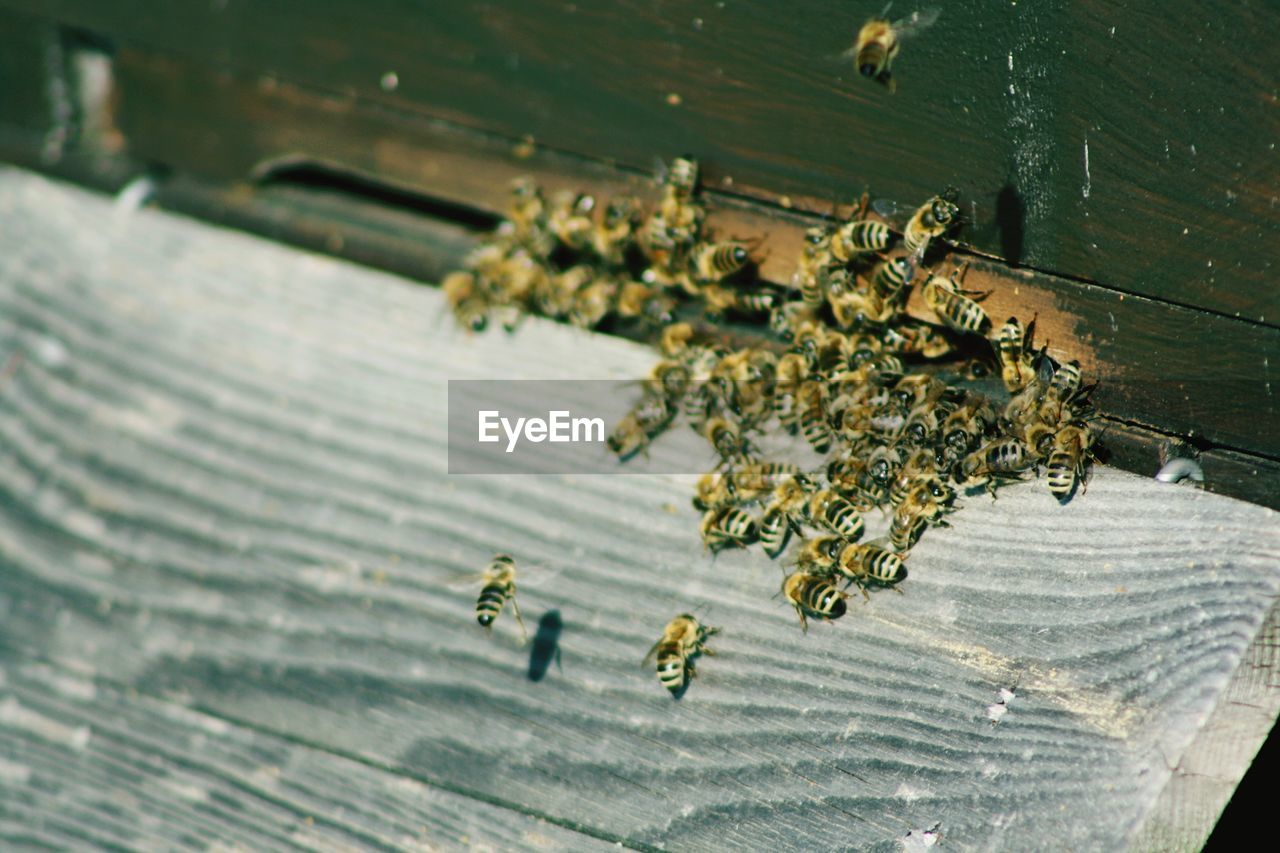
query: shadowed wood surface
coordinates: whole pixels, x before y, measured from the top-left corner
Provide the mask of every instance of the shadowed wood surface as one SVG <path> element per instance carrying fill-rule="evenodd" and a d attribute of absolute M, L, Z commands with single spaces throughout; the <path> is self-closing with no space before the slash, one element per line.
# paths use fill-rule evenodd
<path fill-rule="evenodd" d="M 934 27 L 907 42 L 895 63 L 901 82 L 896 95 L 857 77 L 850 61 L 836 59 L 881 4 L 818 0 L 784 12 L 767 0 L 577 4 L 546 0 L 500 0 L 484 4 L 370 0 L 355 7 L 290 0 L 266 4 L 139 0 L 106 4 L 89 0 L 3 0 L 4 6 L 101 32 L 120 44 L 188 58 L 201 65 L 441 119 L 647 171 L 655 158 L 687 150 L 705 159 L 709 181 L 746 195 L 821 209 L 866 189 L 914 205 L 951 183 L 964 191 L 970 226 L 963 239 L 1007 260 L 1157 298 L 1276 325 L 1280 310 L 1272 282 L 1280 250 L 1274 207 L 1280 164 L 1275 153 L 1277 59 L 1269 41 L 1280 20 L 1269 3 L 1221 7 L 1205 0 L 1149 8 L 970 0 L 948 4 Z"/>
<path fill-rule="evenodd" d="M 515 335 L 466 336 L 454 329 L 433 289 L 154 211 L 119 212 L 105 199 L 9 169 L 0 173 L 0 351 L 6 360 L 0 384 L 0 606 L 0 753 L 6 838 L 83 839 L 102 810 L 102 790 L 70 781 L 51 799 L 41 782 L 59 766 L 126 774 L 133 798 L 106 806 L 114 822 L 100 839 L 163 838 L 204 845 L 217 836 L 218 807 L 252 815 L 254 831 L 406 846 L 428 826 L 442 847 L 463 834 L 493 843 L 578 847 L 571 830 L 631 846 L 898 849 L 906 833 L 940 824 L 947 845 L 959 850 L 1117 848 L 1157 835 L 1189 849 L 1200 845 L 1280 706 L 1274 628 L 1263 629 L 1280 593 L 1280 531 L 1273 511 L 1098 467 L 1086 493 L 1059 507 L 1041 481 L 968 500 L 950 529 L 929 532 L 912 554 L 905 594 L 882 593 L 805 636 L 777 598 L 778 568 L 756 551 L 710 559 L 700 550 L 687 476 L 447 476 L 446 378 L 639 378 L 655 358 L 640 346 L 530 319 Z M 474 593 L 450 588 L 458 573 L 478 570 L 496 549 L 559 572 L 552 583 L 520 592 L 529 627 L 552 608 L 563 614 L 562 662 L 535 684 L 508 613 L 489 639 L 471 616 Z M 699 606 L 722 631 L 685 699 L 674 703 L 639 660 L 672 614 Z M 259 765 L 278 766 L 296 789 L 285 798 L 253 775 Z M 138 816 L 147 797 L 165 800 L 166 822 L 153 830 Z M 987 716 L 1002 687 L 1017 693 L 997 726 Z M 1225 704 L 1242 696 L 1258 712 L 1233 718 Z M 397 777 L 424 786 L 433 801 L 394 786 Z M 156 742 L 140 757 L 134 727 Z M 476 831 L 502 810 L 492 837 Z"/>

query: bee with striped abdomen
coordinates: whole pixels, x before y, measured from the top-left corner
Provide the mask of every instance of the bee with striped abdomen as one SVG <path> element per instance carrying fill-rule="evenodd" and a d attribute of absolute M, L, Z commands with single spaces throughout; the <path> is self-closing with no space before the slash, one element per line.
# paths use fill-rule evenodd
<path fill-rule="evenodd" d="M 886 303 L 891 303 L 907 286 L 914 276 L 916 265 L 914 259 L 903 256 L 883 260 L 875 269 L 871 277 L 871 286 L 876 295 Z"/>
<path fill-rule="evenodd" d="M 620 421 L 607 441 L 608 448 L 623 461 L 646 449 L 653 439 L 667 429 L 675 415 L 676 409 L 665 397 L 645 395 L 640 402 Z"/>
<path fill-rule="evenodd" d="M 527 634 L 516 600 L 516 565 L 513 557 L 507 554 L 497 554 L 484 573 L 484 585 L 475 604 L 475 614 L 478 623 L 487 630 L 491 631 L 493 623 L 500 614 L 506 602 L 510 601 L 513 614 L 520 626 L 522 634 L 527 642 Z"/>
<path fill-rule="evenodd" d="M 908 222 L 903 231 L 903 247 L 909 255 L 918 262 L 924 256 L 931 241 L 945 234 L 957 221 L 959 214 L 959 206 L 955 203 L 959 193 L 953 188 L 948 188 L 945 192 L 932 198 L 919 207 Z"/>
<path fill-rule="evenodd" d="M 844 615 L 847 609 L 846 601 L 848 594 L 841 591 L 825 576 L 812 574 L 804 571 L 797 571 L 787 576 L 783 581 L 781 591 L 784 596 L 793 606 L 800 620 L 803 631 L 807 632 L 808 617 L 831 621 Z"/>
<path fill-rule="evenodd" d="M 771 498 L 762 515 L 759 525 L 761 543 L 766 554 L 771 558 L 775 559 L 784 551 L 797 524 L 797 520 L 803 513 L 809 495 L 806 479 L 796 476 L 779 483 L 772 492 Z"/>
<path fill-rule="evenodd" d="M 714 554 L 729 548 L 744 548 L 758 540 L 760 530 L 755 520 L 743 510 L 732 506 L 711 508 L 704 514 L 700 524 L 700 534 L 704 545 Z"/>
<path fill-rule="evenodd" d="M 861 255 L 883 251 L 893 243 L 894 234 L 886 224 L 877 220 L 867 219 L 850 221 L 839 227 L 831 234 L 828 240 L 831 256 L 840 263 L 847 264 Z"/>
<path fill-rule="evenodd" d="M 852 58 L 859 73 L 887 87 L 892 92 L 896 85 L 892 77 L 892 65 L 901 48 L 901 40 L 917 34 L 933 24 L 940 14 L 940 10 L 933 8 L 915 12 L 900 20 L 891 22 L 884 17 L 890 9 L 888 5 L 879 17 L 868 20 L 860 29 L 855 44 L 842 55 L 846 58 Z"/>
<path fill-rule="evenodd" d="M 1083 483 L 1084 470 L 1090 456 L 1095 436 L 1092 428 L 1086 421 L 1076 421 L 1060 429 L 1055 436 L 1047 465 L 1047 476 L 1050 492 L 1060 501 L 1064 502 L 1070 499 L 1077 485 Z"/>
<path fill-rule="evenodd" d="M 719 629 L 702 625 L 697 618 L 685 612 L 673 619 L 664 629 L 662 636 L 645 657 L 643 665 L 656 658 L 656 673 L 661 684 L 675 696 L 679 696 L 696 673 L 693 660 L 700 654 L 714 656 L 714 652 L 705 645 L 707 638 L 719 633 Z"/>
<path fill-rule="evenodd" d="M 750 262 L 750 252 L 745 244 L 734 241 L 726 241 L 717 243 L 705 243 L 695 246 L 690 255 L 690 268 L 696 279 L 701 282 L 718 282 L 744 269 Z"/>
<path fill-rule="evenodd" d="M 927 305 L 951 328 L 958 332 L 985 335 L 991 326 L 990 319 L 978 301 L 989 294 L 963 290 L 954 276 L 949 278 L 930 274 L 923 285 L 922 295 Z"/>
<path fill-rule="evenodd" d="M 842 551 L 837 560 L 836 567 L 837 573 L 851 581 L 857 583 L 866 597 L 866 586 L 871 585 L 887 587 L 895 587 L 906 578 L 908 573 L 901 556 L 885 549 L 871 544 L 851 544 Z"/>
<path fill-rule="evenodd" d="M 1010 317 L 1001 328 L 996 339 L 995 349 L 1001 365 L 1004 385 L 1010 393 L 1015 393 L 1026 387 L 1036 376 L 1032 351 L 1035 320 L 1025 328 L 1016 317 Z"/>
<path fill-rule="evenodd" d="M 917 483 L 908 490 L 907 495 L 895 511 L 890 530 L 890 541 L 896 551 L 900 553 L 910 550 L 918 540 L 926 525 L 947 526 L 944 515 L 952 510 L 956 492 L 935 476 Z"/>
<path fill-rule="evenodd" d="M 865 527 L 864 522 L 856 507 L 833 489 L 822 489 L 813 493 L 808 503 L 807 510 L 809 520 L 814 524 L 827 529 L 849 541 L 856 541 L 863 535 Z"/>
<path fill-rule="evenodd" d="M 1023 472 L 1036 466 L 1037 456 L 1025 446 L 1021 440 L 1015 437 L 1001 437 L 993 440 L 967 456 L 962 461 L 957 472 L 957 481 L 966 486 L 975 485 L 986 485 L 990 493 L 995 497 L 995 482 L 1000 479 L 1020 479 Z"/>

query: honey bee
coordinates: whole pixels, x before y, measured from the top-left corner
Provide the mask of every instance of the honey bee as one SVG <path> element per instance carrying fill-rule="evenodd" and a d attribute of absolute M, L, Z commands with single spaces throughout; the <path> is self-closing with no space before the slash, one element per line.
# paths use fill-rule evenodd
<path fill-rule="evenodd" d="M 798 353 L 788 353 L 780 357 L 776 371 L 775 387 L 772 402 L 774 412 L 783 428 L 794 435 L 799 428 L 800 410 L 798 390 L 808 377 L 809 369 L 806 359 Z"/>
<path fill-rule="evenodd" d="M 512 185 L 508 209 L 509 218 L 516 241 L 525 246 L 539 258 L 547 258 L 554 249 L 554 237 L 548 229 L 548 212 L 546 203 L 541 190 L 533 180 L 527 176 L 516 179 Z"/>
<path fill-rule="evenodd" d="M 1076 421 L 1060 429 L 1054 438 L 1047 465 L 1047 475 L 1050 492 L 1060 501 L 1068 500 L 1082 479 L 1094 437 L 1091 427 L 1085 421 Z"/>
<path fill-rule="evenodd" d="M 626 249 L 633 237 L 640 218 L 640 205 L 636 199 L 628 197 L 615 197 L 607 205 L 600 223 L 592 232 L 592 245 L 596 253 L 605 264 L 616 265 L 622 264 L 626 258 Z"/>
<path fill-rule="evenodd" d="M 883 334 L 884 344 L 893 353 L 918 355 L 929 360 L 945 355 L 953 349 L 952 344 L 933 327 L 922 323 L 902 325 L 885 330 Z"/>
<path fill-rule="evenodd" d="M 792 287 L 800 291 L 803 303 L 813 308 L 820 307 L 825 297 L 823 276 L 833 260 L 828 247 L 826 231 L 820 227 L 812 227 L 805 232 L 804 243 L 796 270 L 792 277 Z"/>
<path fill-rule="evenodd" d="M 475 606 L 476 619 L 481 626 L 491 631 L 493 623 L 500 614 L 506 602 L 510 601 L 513 613 L 527 642 L 527 633 L 521 617 L 516 599 L 516 567 L 514 559 L 509 554 L 498 554 L 493 559 L 484 574 L 484 585 L 480 593 Z"/>
<path fill-rule="evenodd" d="M 665 398 L 646 395 L 639 404 L 620 421 L 607 441 L 608 448 L 619 457 L 620 461 L 626 461 L 639 452 L 646 450 L 649 443 L 670 425 L 676 410 L 674 406 Z"/>
<path fill-rule="evenodd" d="M 631 281 L 623 284 L 618 290 L 614 310 L 619 317 L 630 319 L 637 319 L 658 325 L 669 323 L 676 308 L 676 300 L 658 288 L 638 282 Z"/>
<path fill-rule="evenodd" d="M 796 526 L 796 518 L 804 509 L 808 496 L 808 492 L 802 479 L 793 477 L 779 484 L 773 491 L 770 502 L 765 509 L 760 521 L 760 541 L 767 555 L 775 559 L 785 550 L 791 535 Z"/>
<path fill-rule="evenodd" d="M 574 251 L 581 251 L 591 245 L 596 228 L 593 218 L 596 202 L 593 195 L 564 191 L 553 196 L 547 211 L 547 226 L 560 244 Z"/>
<path fill-rule="evenodd" d="M 942 194 L 934 197 L 918 208 L 905 227 L 903 234 L 903 246 L 909 255 L 918 262 L 924 255 L 931 240 L 941 236 L 954 224 L 959 214 L 959 208 L 955 201 L 959 193 L 953 188 L 949 188 Z"/>
<path fill-rule="evenodd" d="M 943 443 L 957 455 L 967 454 L 975 448 L 987 431 L 995 423 L 995 415 L 986 399 L 975 395 L 968 399 L 946 417 L 942 427 Z"/>
<path fill-rule="evenodd" d="M 922 289 L 922 295 L 926 303 L 950 328 L 963 333 L 985 334 L 991 325 L 990 319 L 977 301 L 989 294 L 962 290 L 955 279 L 929 275 Z"/>
<path fill-rule="evenodd" d="M 875 293 L 886 302 L 890 302 L 899 295 L 914 276 L 915 270 L 915 261 L 906 257 L 899 257 L 882 261 L 877 267 L 871 278 L 871 286 Z"/>
<path fill-rule="evenodd" d="M 808 323 L 814 322 L 817 316 L 815 308 L 802 301 L 790 301 L 777 304 L 770 313 L 769 322 L 770 331 L 785 340 L 792 340 L 797 329 Z"/>
<path fill-rule="evenodd" d="M 956 496 L 954 490 L 935 477 L 916 484 L 908 492 L 905 498 L 895 511 L 890 530 L 890 542 L 899 553 L 909 550 L 918 540 L 926 524 L 946 526 L 944 515 L 951 509 Z"/>
<path fill-rule="evenodd" d="M 830 621 L 842 617 L 847 611 L 846 601 L 848 594 L 841 591 L 826 577 L 802 571 L 798 571 L 787 576 L 782 583 L 782 594 L 793 605 L 802 625 L 802 630 L 807 633 L 807 621 L 809 617 Z"/>
<path fill-rule="evenodd" d="M 1036 376 L 1033 356 L 1031 351 L 1034 329 L 1034 320 L 1025 329 L 1016 317 L 1010 317 L 1000 329 L 996 343 L 996 351 L 1002 367 L 1002 377 L 1006 390 L 1014 394 L 1026 387 Z"/>
<path fill-rule="evenodd" d="M 766 290 L 745 291 L 712 283 L 702 285 L 699 292 L 704 301 L 704 307 L 708 315 L 717 317 L 729 310 L 733 310 L 749 314 L 761 314 L 770 312 L 776 303 L 776 296 L 772 291 Z"/>
<path fill-rule="evenodd" d="M 695 158 L 687 156 L 674 158 L 661 176 L 661 182 L 664 192 L 664 198 L 671 198 L 677 201 L 682 202 L 689 200 L 696 192 L 699 175 L 699 166 Z"/>
<path fill-rule="evenodd" d="M 708 510 L 703 516 L 700 525 L 700 533 L 704 544 L 713 554 L 728 548 L 746 547 L 758 539 L 759 529 L 754 519 L 744 511 L 735 507 L 720 507 Z"/>
<path fill-rule="evenodd" d="M 614 302 L 619 288 L 617 282 L 606 279 L 598 279 L 576 291 L 568 315 L 570 323 L 580 328 L 593 329 L 607 316 Z"/>
<path fill-rule="evenodd" d="M 831 255 L 838 262 L 846 264 L 863 254 L 878 252 L 887 249 L 894 239 L 893 233 L 887 225 L 877 220 L 865 219 L 847 222 L 832 233 L 828 241 Z"/>
<path fill-rule="evenodd" d="M 839 555 L 849 543 L 843 537 L 836 535 L 819 535 L 804 542 L 796 556 L 796 563 L 802 570 L 816 574 L 828 574 L 835 570 Z"/>
<path fill-rule="evenodd" d="M 475 274 L 458 270 L 446 276 L 440 286 L 460 325 L 473 332 L 481 332 L 487 327 L 489 310 L 488 301 L 477 285 Z"/>
<path fill-rule="evenodd" d="M 836 570 L 840 575 L 860 585 L 866 598 L 866 585 L 894 587 L 906 578 L 908 573 L 901 556 L 885 549 L 869 544 L 851 544 L 842 550 L 837 561 Z"/>
<path fill-rule="evenodd" d="M 1023 471 L 1035 466 L 1037 458 L 1018 438 L 1004 437 L 992 441 L 965 457 L 960 466 L 959 481 L 967 485 L 979 485 L 985 483 L 994 498 L 994 483 L 996 479 L 1018 479 Z"/>
<path fill-rule="evenodd" d="M 700 654 L 714 656 L 714 652 L 705 645 L 706 639 L 718 633 L 720 629 L 704 626 L 691 614 L 685 613 L 676 617 L 665 627 L 662 636 L 645 657 L 643 666 L 656 657 L 656 671 L 659 682 L 675 696 L 679 696 L 690 680 L 696 676 L 694 660 Z"/>
<path fill-rule="evenodd" d="M 835 321 L 840 328 L 853 329 L 881 325 L 889 322 L 898 312 L 897 307 L 873 290 L 868 292 L 852 291 L 829 296 L 829 301 Z"/>
<path fill-rule="evenodd" d="M 801 432 L 812 448 L 819 453 L 825 453 L 829 451 L 832 441 L 832 433 L 826 417 L 825 402 L 825 390 L 821 384 L 812 379 L 801 384 L 797 391 L 797 404 L 799 408 L 798 424 Z"/>
<path fill-rule="evenodd" d="M 810 499 L 807 509 L 809 519 L 814 523 L 827 528 L 846 540 L 853 541 L 860 539 L 864 531 L 864 522 L 856 507 L 837 492 L 831 489 L 823 489 L 814 493 Z"/>
<path fill-rule="evenodd" d="M 896 85 L 892 78 L 891 67 L 901 48 L 901 40 L 915 35 L 932 25 L 941 13 L 937 8 L 914 12 L 907 17 L 891 23 L 885 17 L 890 6 L 886 6 L 880 17 L 868 20 L 859 31 L 856 43 L 843 55 L 847 58 L 852 57 L 859 73 L 878 82 L 893 91 Z"/>
<path fill-rule="evenodd" d="M 1082 389 L 1081 384 L 1082 380 L 1079 362 L 1074 360 L 1059 366 L 1053 374 L 1037 408 L 1040 419 L 1049 424 L 1057 424 L 1077 414 L 1074 404 L 1081 398 L 1088 393 L 1088 389 Z"/>
<path fill-rule="evenodd" d="M 662 329 L 659 341 L 659 350 L 666 357 L 673 358 L 685 355 L 690 349 L 690 343 L 696 334 L 692 325 L 686 322 L 671 323 Z"/>
<path fill-rule="evenodd" d="M 897 450 L 888 446 L 882 445 L 875 448 L 867 459 L 867 473 L 873 481 L 883 488 L 887 488 L 888 484 L 894 479 L 902 463 L 901 456 Z"/>
<path fill-rule="evenodd" d="M 748 458 L 751 449 L 749 441 L 743 436 L 737 424 L 722 417 L 713 417 L 707 421 L 703 431 L 704 436 L 709 442 L 724 463 L 730 463 L 736 460 Z"/>
<path fill-rule="evenodd" d="M 695 493 L 692 503 L 693 507 L 702 512 L 727 506 L 735 505 L 742 502 L 735 489 L 729 475 L 718 472 L 708 472 L 700 477 L 695 487 Z"/>
<path fill-rule="evenodd" d="M 895 507 L 901 505 L 911 490 L 919 483 L 937 477 L 937 464 L 935 452 L 927 448 L 920 448 L 913 452 L 904 462 L 889 489 L 889 501 Z"/>
<path fill-rule="evenodd" d="M 703 282 L 717 282 L 745 268 L 750 261 L 749 249 L 744 244 L 734 241 L 726 241 L 717 243 L 705 243 L 695 246 L 690 255 L 690 266 L 697 279 Z"/>
<path fill-rule="evenodd" d="M 732 472 L 730 476 L 735 492 L 750 501 L 782 486 L 793 483 L 802 486 L 807 482 L 800 474 L 798 466 L 792 463 L 774 462 L 757 462 L 744 465 Z"/>

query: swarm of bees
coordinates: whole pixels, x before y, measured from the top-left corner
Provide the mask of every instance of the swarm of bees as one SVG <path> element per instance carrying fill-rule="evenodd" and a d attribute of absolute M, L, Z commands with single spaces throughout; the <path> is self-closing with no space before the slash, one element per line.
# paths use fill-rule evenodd
<path fill-rule="evenodd" d="M 1034 345 L 1034 327 L 1011 317 L 995 332 L 979 293 L 964 287 L 967 265 L 941 275 L 931 251 L 959 222 L 958 192 L 949 188 L 906 210 L 862 198 L 847 216 L 809 230 L 787 288 L 753 281 L 751 245 L 708 240 L 707 210 L 699 195 L 695 160 L 678 157 L 659 178 L 659 200 L 644 217 L 635 199 L 609 203 L 600 218 L 590 196 L 565 196 L 547 205 L 531 181 L 519 181 L 513 189 L 509 220 L 444 286 L 460 322 L 478 330 L 491 312 L 542 313 L 592 327 L 611 315 L 649 323 L 661 358 L 641 385 L 641 397 L 608 438 L 609 449 L 625 462 L 682 419 L 706 439 L 714 465 L 697 483 L 693 500 L 703 544 L 712 554 L 759 544 L 768 558 L 781 560 L 794 542 L 779 589 L 806 632 L 810 620 L 833 621 L 849 613 L 850 590 L 902 589 L 910 553 L 930 527 L 948 527 L 964 492 L 988 491 L 1046 470 L 1049 491 L 1064 502 L 1080 487 L 1098 434 L 1078 362 L 1059 363 Z M 660 683 L 678 696 L 694 673 L 692 662 L 714 632 L 686 613 L 672 621 L 655 647 Z M 768 320 L 757 344 L 734 347 L 717 328 L 674 320 L 676 305 L 690 300 L 714 316 L 731 309 Z M 944 360 L 976 349 L 986 354 L 969 364 L 968 375 L 990 362 L 1010 397 L 1005 403 L 943 379 Z M 496 616 L 506 599 L 514 600 L 514 578 L 493 568 L 476 616 Z M 790 433 L 817 463 L 764 458 L 762 438 Z M 887 535 L 867 542 L 864 515 L 877 508 L 890 517 Z M 907 298 L 914 286 L 940 323 L 926 323 L 906 313 Z"/>

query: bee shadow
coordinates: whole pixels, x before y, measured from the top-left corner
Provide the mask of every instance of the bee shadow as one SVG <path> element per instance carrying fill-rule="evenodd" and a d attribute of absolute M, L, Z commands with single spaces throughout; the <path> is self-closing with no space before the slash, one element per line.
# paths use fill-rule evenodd
<path fill-rule="evenodd" d="M 527 676 L 530 681 L 539 682 L 544 678 L 553 660 L 560 669 L 560 651 L 559 642 L 563 627 L 562 617 L 559 611 L 554 609 L 547 612 L 541 617 L 531 648 Z"/>
<path fill-rule="evenodd" d="M 1024 203 L 1018 189 L 1011 183 L 1006 183 L 999 191 L 996 197 L 996 208 L 995 219 L 999 234 L 1000 247 L 1003 258 L 1015 267 L 1020 265 L 1024 249 L 1026 212 Z"/>

